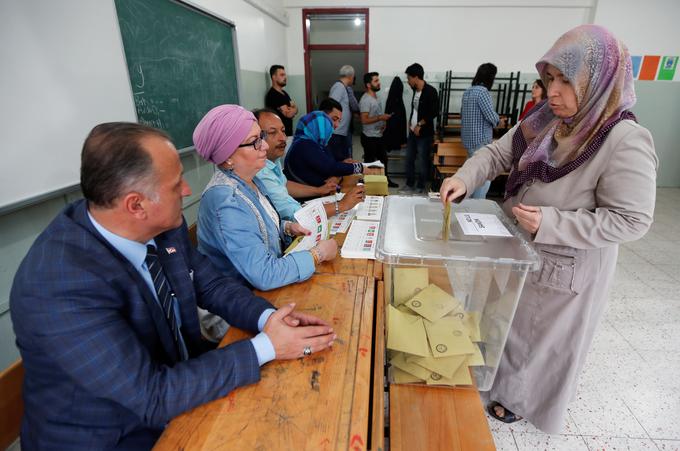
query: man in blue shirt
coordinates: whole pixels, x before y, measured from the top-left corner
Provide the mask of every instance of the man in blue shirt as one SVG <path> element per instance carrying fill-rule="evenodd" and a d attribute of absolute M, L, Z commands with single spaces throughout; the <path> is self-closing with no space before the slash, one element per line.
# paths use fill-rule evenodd
<path fill-rule="evenodd" d="M 190 244 L 182 212 L 182 198 L 192 193 L 183 177 L 179 155 L 165 132 L 133 123 L 106 123 L 93 128 L 82 150 L 81 187 L 85 198 L 68 205 L 38 237 L 16 273 L 10 297 L 12 321 L 25 368 L 24 392 L 25 410 L 20 441 L 25 449 L 149 449 L 172 418 L 201 404 L 227 395 L 232 389 L 259 381 L 260 366 L 274 359 L 295 359 L 328 348 L 335 338 L 331 328 L 320 319 L 293 311 L 293 303 L 278 310 L 235 280 L 223 276 Z M 197 306 L 224 317 L 231 325 L 259 333 L 254 337 L 216 350 L 200 335 Z"/>
<path fill-rule="evenodd" d="M 281 119 L 275 111 L 268 109 L 261 109 L 254 112 L 261 129 L 267 134 L 266 141 L 269 147 L 267 151 L 267 159 L 265 167 L 258 172 L 256 178 L 263 183 L 267 195 L 282 219 L 294 220 L 293 214 L 301 208 L 301 204 L 293 198 L 307 198 L 323 196 L 329 194 L 335 194 L 338 187 L 335 178 L 329 179 L 326 184 L 318 187 L 303 184 L 288 180 L 283 172 L 282 163 L 286 145 L 285 127 Z M 363 199 L 364 190 L 363 186 L 357 186 L 348 192 L 341 200 L 327 203 L 324 206 L 328 218 L 352 208 Z"/>
<path fill-rule="evenodd" d="M 461 140 L 468 153 L 468 157 L 472 156 L 476 150 L 493 142 L 493 128 L 501 123 L 501 119 L 494 109 L 492 99 L 489 91 L 493 85 L 497 71 L 496 66 L 490 63 L 480 65 L 470 87 L 463 94 L 461 105 Z M 485 198 L 491 182 L 487 181 L 471 194 L 471 198 Z"/>

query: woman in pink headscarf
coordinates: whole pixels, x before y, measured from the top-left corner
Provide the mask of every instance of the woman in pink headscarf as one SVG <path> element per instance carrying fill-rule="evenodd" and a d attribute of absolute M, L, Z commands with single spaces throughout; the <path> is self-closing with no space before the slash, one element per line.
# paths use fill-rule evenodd
<path fill-rule="evenodd" d="M 283 251 L 290 242 L 292 237 L 311 233 L 295 222 L 282 221 L 270 201 L 262 184 L 254 176 L 265 166 L 268 146 L 265 140 L 266 136 L 261 130 L 253 114 L 238 105 L 221 105 L 210 110 L 197 125 L 193 137 L 197 152 L 206 160 L 215 164 L 215 173 L 202 194 L 198 217 L 198 248 L 205 255 L 225 274 L 244 279 L 253 287 L 262 290 L 268 290 L 308 279 L 314 272 L 317 263 L 334 258 L 337 252 L 337 243 L 333 240 L 322 240 L 309 251 L 297 252 L 284 256 Z"/>
<path fill-rule="evenodd" d="M 544 432 L 555 433 L 562 429 L 568 402 L 574 398 L 578 376 L 602 315 L 616 263 L 619 243 L 640 239 L 651 226 L 655 201 L 657 159 L 650 133 L 638 124 L 630 110 L 635 102 L 630 56 L 624 44 L 601 26 L 582 25 L 564 34 L 535 66 L 548 90 L 548 101 L 533 110 L 503 138 L 475 153 L 454 176 L 444 181 L 441 190 L 442 202 L 450 202 L 468 194 L 481 184 L 505 171 L 510 171 L 503 206 L 534 244 L 541 258 L 541 269 L 528 275 L 489 397 L 488 413 L 499 420 L 510 423 L 524 417 Z"/>

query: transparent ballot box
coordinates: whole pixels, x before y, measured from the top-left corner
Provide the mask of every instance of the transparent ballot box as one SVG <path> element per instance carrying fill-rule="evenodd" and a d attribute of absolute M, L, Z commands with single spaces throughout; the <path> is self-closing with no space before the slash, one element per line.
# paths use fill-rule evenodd
<path fill-rule="evenodd" d="M 377 242 L 376 259 L 383 263 L 386 301 L 387 359 L 390 365 L 389 374 L 391 383 L 417 383 L 454 386 L 476 384 L 479 390 L 485 391 L 491 389 L 527 273 L 539 268 L 538 254 L 494 201 L 471 199 L 452 205 L 448 240 L 442 239 L 444 208 L 439 200 L 408 196 L 387 196 L 380 226 L 381 232 Z"/>

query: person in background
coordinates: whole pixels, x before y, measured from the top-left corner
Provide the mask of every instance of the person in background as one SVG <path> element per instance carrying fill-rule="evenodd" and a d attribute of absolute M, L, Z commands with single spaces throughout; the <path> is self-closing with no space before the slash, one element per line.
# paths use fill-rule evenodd
<path fill-rule="evenodd" d="M 340 124 L 342 117 L 342 108 L 341 104 L 332 98 L 328 97 L 321 101 L 319 106 L 319 110 L 325 113 L 331 119 L 334 130 L 338 128 Z"/>
<path fill-rule="evenodd" d="M 540 78 L 534 81 L 532 85 L 531 94 L 531 99 L 526 105 L 523 111 L 519 117 L 519 120 L 522 120 L 531 109 L 536 105 L 547 98 L 547 92 L 543 83 Z"/>
<path fill-rule="evenodd" d="M 490 93 L 498 69 L 491 62 L 480 65 L 472 82 L 472 86 L 464 92 L 461 103 L 461 136 L 462 142 L 468 153 L 468 157 L 472 156 L 476 150 L 492 142 L 493 138 L 493 128 L 498 125 L 503 126 L 499 116 L 494 109 Z M 490 182 L 488 179 L 483 185 L 477 188 L 471 196 L 473 198 L 484 199 L 490 186 Z"/>
<path fill-rule="evenodd" d="M 287 180 L 282 168 L 282 159 L 285 151 L 286 143 L 285 127 L 276 111 L 268 109 L 255 110 L 254 114 L 262 131 L 266 134 L 265 140 L 268 146 L 266 166 L 257 173 L 256 178 L 264 186 L 264 190 L 279 214 L 285 220 L 294 220 L 294 213 L 302 207 L 293 197 L 302 198 L 317 197 L 336 192 L 337 184 L 332 180 L 330 188 L 328 182 L 320 187 L 314 187 Z M 341 200 L 323 204 L 328 218 L 350 209 L 363 200 L 364 186 L 355 186 Z"/>
<path fill-rule="evenodd" d="M 293 131 L 293 119 L 297 113 L 298 109 L 295 103 L 284 89 L 287 83 L 287 77 L 284 66 L 279 65 L 271 65 L 269 72 L 272 85 L 265 97 L 265 107 L 278 111 L 286 129 L 286 136 L 291 138 L 288 144 L 292 141 Z"/>
<path fill-rule="evenodd" d="M 334 83 L 330 88 L 329 97 L 339 102 L 342 108 L 342 115 L 340 123 L 334 132 L 327 146 L 336 161 L 346 161 L 352 159 L 352 134 L 350 130 L 351 126 L 353 111 L 358 112 L 358 103 L 356 99 L 352 88 L 355 78 L 355 72 L 353 67 L 349 65 L 343 65 L 339 71 L 339 80 Z"/>
<path fill-rule="evenodd" d="M 140 124 L 119 122 L 96 125 L 85 141 L 81 156 L 81 187 L 84 198 L 67 205 L 34 242 L 16 273 L 10 296 L 10 313 L 25 372 L 23 383 L 24 414 L 21 431 L 21 447 L 26 450 L 45 449 L 72 450 L 107 449 L 150 450 L 171 419 L 202 404 L 228 395 L 233 389 L 259 381 L 260 367 L 270 360 L 296 359 L 329 348 L 336 336 L 323 320 L 293 310 L 293 303 L 276 311 L 272 305 L 235 279 L 221 275 L 191 244 L 182 214 L 182 199 L 192 193 L 183 176 L 179 154 L 166 133 Z M 196 306 L 208 309 L 240 328 L 257 333 L 254 338 L 238 341 L 219 349 L 201 337 Z"/>
<path fill-rule="evenodd" d="M 266 165 L 268 146 L 253 114 L 237 105 L 222 105 L 212 109 L 201 119 L 194 132 L 193 139 L 197 151 L 205 160 L 216 164 L 215 173 L 203 192 L 198 215 L 198 249 L 212 261 L 215 266 L 225 274 L 244 280 L 253 287 L 260 290 L 269 290 L 308 279 L 314 273 L 316 264 L 335 258 L 338 246 L 334 240 L 322 240 L 309 251 L 295 252 L 284 256 L 283 251 L 293 237 L 312 233 L 294 222 L 281 219 L 266 195 L 263 186 L 254 176 Z"/>
<path fill-rule="evenodd" d="M 438 113 L 438 97 L 436 89 L 424 81 L 424 69 L 420 64 L 414 63 L 406 68 L 407 81 L 413 92 L 409 122 L 409 131 L 407 143 L 406 170 L 406 186 L 399 192 L 405 194 L 422 193 L 426 192 L 426 186 L 430 173 L 431 154 L 435 130 L 434 121 Z M 416 160 L 418 164 L 418 171 L 416 171 Z"/>
<path fill-rule="evenodd" d="M 647 232 L 653 221 L 658 161 L 650 132 L 638 124 L 631 110 L 636 101 L 630 56 L 625 45 L 604 28 L 596 25 L 581 25 L 562 35 L 535 66 L 547 87 L 548 101 L 540 104 L 499 140 L 478 150 L 454 176 L 445 180 L 440 191 L 443 202 L 450 202 L 468 194 L 485 181 L 510 170 L 503 207 L 507 214 L 513 216 L 541 257 L 540 269 L 527 277 L 489 397 L 488 413 L 506 424 L 525 418 L 546 433 L 557 433 L 564 427 L 568 403 L 576 397 L 578 377 L 602 316 L 615 270 L 619 244 L 639 239 Z"/>
<path fill-rule="evenodd" d="M 389 180 L 388 171 L 388 162 L 386 149 L 383 139 L 383 132 L 387 122 L 391 116 L 382 112 L 382 108 L 376 94 L 381 89 L 379 74 L 376 72 L 371 72 L 364 75 L 363 79 L 366 91 L 360 101 L 360 115 L 362 126 L 361 143 L 364 150 L 364 162 L 372 162 L 378 160 L 382 162 L 384 166 L 385 174 L 388 178 L 388 187 L 398 187 L 397 184 Z"/>
<path fill-rule="evenodd" d="M 403 83 L 401 79 L 395 76 L 392 81 L 389 89 L 385 107 L 385 113 L 391 115 L 390 119 L 387 123 L 383 135 L 384 144 L 388 152 L 401 149 L 405 145 L 407 141 L 406 112 L 403 100 Z"/>
<path fill-rule="evenodd" d="M 284 172 L 287 178 L 296 182 L 312 186 L 321 186 L 331 177 L 341 177 L 347 175 L 363 173 L 363 163 L 348 163 L 336 161 L 327 146 L 333 132 L 333 127 L 330 116 L 321 111 L 314 111 L 302 117 L 298 123 L 293 142 L 284 159 Z"/>

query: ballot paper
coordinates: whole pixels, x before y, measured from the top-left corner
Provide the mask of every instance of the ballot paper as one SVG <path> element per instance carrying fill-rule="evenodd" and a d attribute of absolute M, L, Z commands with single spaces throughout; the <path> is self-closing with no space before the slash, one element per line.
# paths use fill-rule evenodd
<path fill-rule="evenodd" d="M 355 209 L 351 209 L 334 216 L 329 219 L 330 229 L 330 235 L 333 236 L 339 233 L 345 233 L 349 227 L 355 215 Z"/>
<path fill-rule="evenodd" d="M 323 205 L 319 202 L 307 204 L 294 214 L 295 219 L 299 224 L 312 232 L 311 235 L 303 236 L 295 247 L 290 252 L 306 251 L 315 246 L 320 240 L 328 239 L 329 235 L 329 230 L 327 217 Z"/>
<path fill-rule="evenodd" d="M 388 304 L 387 313 L 388 330 L 387 348 L 394 350 L 425 357 L 430 355 L 427 342 L 427 338 L 422 319 L 420 316 L 407 314 L 400 311 Z"/>
<path fill-rule="evenodd" d="M 393 303 L 397 306 L 402 304 L 411 298 L 420 291 L 429 285 L 429 275 L 428 268 L 405 268 L 395 267 L 393 270 Z"/>
<path fill-rule="evenodd" d="M 375 259 L 375 253 L 379 227 L 379 223 L 370 221 L 361 221 L 353 220 L 341 249 L 341 255 L 343 258 L 356 259 Z"/>
<path fill-rule="evenodd" d="M 493 214 L 471 213 L 455 213 L 455 217 L 460 225 L 462 230 L 465 235 L 493 236 L 504 237 L 512 237 L 512 235 L 503 224 L 497 216 Z"/>
<path fill-rule="evenodd" d="M 356 219 L 370 221 L 380 221 L 382 213 L 384 200 L 384 196 L 366 196 L 363 202 L 359 203 L 357 206 Z"/>
<path fill-rule="evenodd" d="M 442 234 L 442 238 L 444 241 L 448 241 L 450 233 L 451 208 L 451 203 L 447 202 L 444 208 L 443 217 Z"/>

